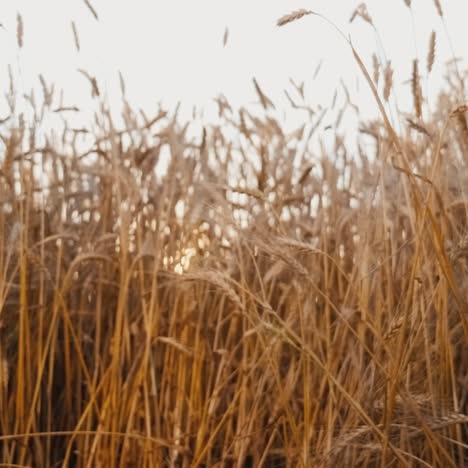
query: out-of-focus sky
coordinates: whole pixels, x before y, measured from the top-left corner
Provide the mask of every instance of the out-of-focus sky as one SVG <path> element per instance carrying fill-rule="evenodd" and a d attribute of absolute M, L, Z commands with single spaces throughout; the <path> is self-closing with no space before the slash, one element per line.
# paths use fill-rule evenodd
<path fill-rule="evenodd" d="M 118 71 L 122 72 L 126 82 L 127 95 L 131 103 L 146 110 L 150 114 L 159 100 L 172 109 L 179 100 L 188 110 L 193 105 L 207 108 L 218 93 L 224 93 L 234 105 L 248 104 L 257 99 L 251 79 L 255 76 L 265 93 L 280 105 L 286 105 L 283 90 L 290 87 L 289 78 L 304 82 L 309 101 L 314 104 L 329 105 L 341 78 L 346 80 L 353 99 L 365 114 L 376 107 L 343 38 L 321 18 L 310 16 L 281 28 L 276 27 L 276 20 L 283 15 L 299 8 L 311 9 L 324 15 L 351 37 L 356 48 L 370 68 L 372 52 L 391 59 L 399 102 L 409 104 L 409 85 L 402 84 L 411 76 L 412 59 L 420 57 L 422 73 L 425 69 L 430 32 L 437 31 L 436 62 L 431 76 L 424 89 L 434 97 L 438 88 L 442 85 L 445 62 L 452 58 L 448 37 L 432 0 L 412 0 L 412 10 L 408 9 L 404 0 L 369 0 L 366 5 L 381 39 L 370 26 L 359 18 L 350 24 L 349 17 L 360 1 L 324 0 L 239 0 L 235 1 L 211 0 L 89 0 L 99 16 L 99 22 L 94 18 L 83 0 L 2 0 L 0 7 L 0 48 L 1 52 L 0 75 L 5 91 L 8 87 L 8 64 L 12 65 L 20 92 L 28 92 L 32 86 L 39 87 L 38 74 L 42 73 L 48 82 L 54 82 L 57 89 L 65 89 L 66 105 L 91 106 L 89 82 L 76 70 L 81 67 L 96 77 L 100 86 L 111 102 L 117 102 L 120 94 Z M 466 58 L 466 22 L 468 3 L 463 0 L 441 0 L 447 27 L 457 57 Z M 16 39 L 17 13 L 21 13 L 24 24 L 24 46 L 19 50 Z M 71 25 L 72 19 L 76 25 L 80 40 L 80 53 L 75 50 Z M 319 75 L 313 80 L 313 74 L 321 59 L 323 63 Z M 223 48 L 223 38 L 226 27 L 228 31 L 227 45 Z"/>

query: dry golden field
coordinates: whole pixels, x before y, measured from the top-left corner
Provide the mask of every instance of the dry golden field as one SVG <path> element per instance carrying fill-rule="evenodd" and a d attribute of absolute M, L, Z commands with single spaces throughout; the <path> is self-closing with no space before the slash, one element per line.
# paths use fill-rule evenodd
<path fill-rule="evenodd" d="M 190 124 L 166 109 L 148 117 L 124 104 L 120 126 L 104 104 L 88 129 L 65 127 L 39 138 L 36 127 L 50 115 L 68 115 L 48 83 L 42 78 L 42 97 L 31 98 L 32 122 L 16 112 L 14 78 L 7 93 L 11 111 L 0 126 L 0 467 L 459 467 L 468 466 L 468 129 L 466 117 L 465 73 L 449 63 L 446 84 L 434 108 L 429 111 L 421 82 L 437 59 L 435 35 L 431 36 L 427 61 L 414 61 L 411 82 L 415 108 L 395 125 L 386 110 L 392 97 L 392 70 L 389 64 L 363 57 L 348 44 L 357 68 L 374 94 L 379 119 L 359 122 L 359 145 L 348 148 L 338 121 L 327 131 L 334 133 L 334 145 L 316 152 L 308 144 L 322 116 L 310 108 L 303 126 L 288 134 L 270 112 L 275 100 L 254 81 L 262 112 L 233 108 L 221 96 L 218 100 L 220 120 L 193 135 Z M 324 21 L 304 9 L 280 18 L 278 25 L 287 29 L 291 21 Z M 307 106 L 301 86 L 287 91 L 293 107 Z M 97 100 L 100 84 L 84 70 Z M 352 16 L 373 23 L 363 6 Z M 164 157 L 169 161 L 166 173 L 155 169 Z M 18 44 L 22 42 L 22 21 L 18 16 Z M 442 5 L 435 1 L 443 20 Z"/>

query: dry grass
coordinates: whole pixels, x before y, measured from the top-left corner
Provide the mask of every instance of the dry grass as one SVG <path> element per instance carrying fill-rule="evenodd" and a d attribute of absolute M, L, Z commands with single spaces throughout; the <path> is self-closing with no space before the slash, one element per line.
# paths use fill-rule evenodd
<path fill-rule="evenodd" d="M 23 21 L 22 17 L 18 12 L 17 17 L 17 43 L 19 48 L 22 48 L 23 46 L 23 36 L 24 32 Z"/>
<path fill-rule="evenodd" d="M 431 72 L 435 61 L 436 41 L 436 32 L 432 30 L 429 43 L 429 47 L 427 59 L 427 70 L 428 74 Z"/>
<path fill-rule="evenodd" d="M 74 21 L 72 21 L 71 24 L 74 42 L 75 47 L 78 53 L 79 51 L 80 53 L 80 44 L 78 31 L 76 25 Z"/>
<path fill-rule="evenodd" d="M 310 10 L 300 9 L 283 16 L 277 20 L 277 25 L 279 26 L 283 26 L 287 24 L 295 21 L 307 15 L 315 14 Z"/>
<path fill-rule="evenodd" d="M 414 112 L 419 120 L 422 116 L 422 95 L 420 79 L 419 71 L 418 62 L 417 60 L 413 60 L 412 83 L 412 91 L 414 107 Z"/>
<path fill-rule="evenodd" d="M 83 0 L 86 6 L 96 20 L 98 21 L 99 19 L 98 15 L 95 9 L 89 1 L 90 0 Z"/>
<path fill-rule="evenodd" d="M 434 0 L 434 2 L 437 12 L 440 17 L 441 17 L 445 16 L 443 14 L 442 6 L 440 2 L 440 0 Z"/>
<path fill-rule="evenodd" d="M 468 186 L 465 106 L 459 102 L 460 89 L 451 75 L 434 111 L 421 122 L 410 118 L 400 134 L 390 124 L 378 91 L 378 63 L 372 79 L 356 51 L 352 49 L 382 111 L 381 119 L 363 123 L 358 148 L 346 148 L 340 127 L 335 126 L 335 145 L 317 156 L 307 144 L 324 116 L 307 105 L 303 86 L 293 83 L 299 104 L 288 95 L 293 108 L 307 111 L 313 122 L 287 135 L 272 113 L 273 103 L 254 81 L 263 112 L 256 116 L 244 108 L 235 111 L 222 96 L 218 100 L 221 123 L 205 127 L 198 137 L 189 137 L 190 125 L 161 108 L 154 117 L 134 113 L 125 101 L 120 129 L 104 105 L 94 124 L 82 129 L 66 128 L 38 145 L 41 120 L 57 112 L 79 109 L 62 104 L 42 76 L 43 101 L 29 100 L 38 120 L 32 128 L 14 113 L 14 86 L 10 88 L 12 114 L 1 128 L 0 217 L 0 461 L 4 466 L 157 467 L 339 466 L 372 467 L 468 466 L 468 248 Z M 383 71 L 385 100 L 389 97 L 392 73 L 389 62 Z M 302 9 L 279 20 L 283 25 L 309 13 Z M 91 82 L 93 95 L 99 95 L 96 80 L 87 72 L 79 70 Z M 154 171 L 161 159 L 168 157 L 167 173 Z M 126 86 L 121 76 L 122 100 Z M 357 15 L 369 15 L 362 6 Z M 412 82 L 420 81 L 417 68 Z"/>
<path fill-rule="evenodd" d="M 388 102 L 391 93 L 393 82 L 393 70 L 390 62 L 388 62 L 385 68 L 384 77 L 384 88 L 383 92 L 384 100 Z"/>
<path fill-rule="evenodd" d="M 359 17 L 366 22 L 372 26 L 373 26 L 373 22 L 371 17 L 367 9 L 366 3 L 362 3 L 358 5 L 358 6 L 353 12 L 351 16 L 349 21 L 352 22 L 354 21 L 356 17 Z"/>

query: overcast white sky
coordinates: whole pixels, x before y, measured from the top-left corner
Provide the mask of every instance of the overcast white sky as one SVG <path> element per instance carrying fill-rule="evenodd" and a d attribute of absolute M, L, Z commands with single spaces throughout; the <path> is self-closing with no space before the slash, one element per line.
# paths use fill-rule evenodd
<path fill-rule="evenodd" d="M 349 25 L 350 14 L 360 1 L 326 0 L 196 0 L 90 0 L 99 15 L 99 21 L 95 20 L 82 0 L 2 0 L 0 7 L 0 21 L 6 29 L 0 31 L 1 64 L 0 77 L 7 90 L 7 66 L 10 62 L 19 78 L 18 85 L 21 92 L 27 92 L 33 86 L 38 86 L 38 73 L 65 90 L 66 105 L 76 104 L 81 108 L 92 107 L 89 84 L 76 70 L 81 67 L 96 76 L 101 87 L 113 103 L 119 95 L 118 69 L 123 72 L 126 82 L 128 96 L 133 104 L 151 112 L 159 100 L 172 108 L 180 100 L 188 110 L 193 105 L 208 108 L 213 97 L 222 91 L 236 106 L 256 100 L 252 79 L 254 75 L 268 96 L 280 103 L 285 103 L 282 91 L 288 87 L 288 77 L 305 81 L 309 102 L 328 106 L 341 77 L 346 79 L 354 99 L 364 111 L 376 107 L 361 77 L 360 94 L 355 90 L 359 71 L 343 39 L 319 17 L 310 16 L 283 28 L 276 27 L 276 20 L 286 13 L 299 8 L 311 9 L 325 15 L 351 37 L 361 55 L 370 66 L 372 52 L 379 51 L 375 32 L 359 18 Z M 381 37 L 385 53 L 395 67 L 395 82 L 401 84 L 410 77 L 412 60 L 418 51 L 424 71 L 430 31 L 434 29 L 438 33 L 436 64 L 429 85 L 433 95 L 442 82 L 445 61 L 451 58 L 447 37 L 433 2 L 429 0 L 413 0 L 414 29 L 411 14 L 403 0 L 368 0 L 367 6 Z M 465 0 L 441 0 L 456 55 L 466 59 L 466 23 L 468 4 Z M 22 13 L 24 24 L 24 46 L 20 51 L 16 42 L 16 14 Z M 75 50 L 71 26 L 72 19 L 76 22 L 81 44 L 81 52 Z M 402 86 L 397 89 L 399 102 L 407 100 L 406 88 Z M 316 81 L 312 80 L 313 72 L 321 59 L 324 64 Z M 230 30 L 227 45 L 223 49 L 223 35 L 226 27 Z"/>

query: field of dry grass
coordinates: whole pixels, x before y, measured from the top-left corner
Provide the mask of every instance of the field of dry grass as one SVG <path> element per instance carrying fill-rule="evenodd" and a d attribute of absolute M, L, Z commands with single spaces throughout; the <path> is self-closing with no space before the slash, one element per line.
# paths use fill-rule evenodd
<path fill-rule="evenodd" d="M 355 50 L 356 61 L 374 93 L 381 118 L 361 123 L 358 149 L 347 148 L 337 121 L 334 146 L 318 154 L 307 145 L 322 115 L 312 110 L 306 125 L 288 135 L 270 113 L 273 102 L 255 81 L 255 87 L 264 111 L 256 116 L 245 108 L 235 109 L 219 97 L 220 122 L 206 127 L 193 138 L 190 124 L 163 109 L 152 117 L 124 108 L 119 129 L 105 105 L 87 130 L 68 128 L 38 138 L 36 126 L 15 111 L 15 85 L 8 94 L 12 113 L 1 124 L 0 215 L 0 466 L 159 467 L 468 467 L 468 130 L 463 83 L 465 75 L 452 66 L 435 110 L 427 111 L 420 74 L 430 72 L 435 58 L 435 35 L 430 41 L 427 65 L 414 62 L 412 81 L 414 112 L 401 118 L 402 128 L 393 126 L 385 110 L 392 89 L 392 68 L 374 57 L 374 69 L 368 72 Z M 36 125 L 51 115 L 67 114 L 44 79 L 42 100 L 30 99 Z M 288 93 L 295 107 L 306 105 L 300 86 Z M 310 13 L 304 10 L 279 19 L 283 26 Z M 166 172 L 153 170 L 164 157 L 170 160 Z M 97 99 L 98 83 L 84 71 Z M 371 19 L 363 7 L 353 15 Z M 18 20 L 18 43 L 22 38 L 22 24 Z"/>

